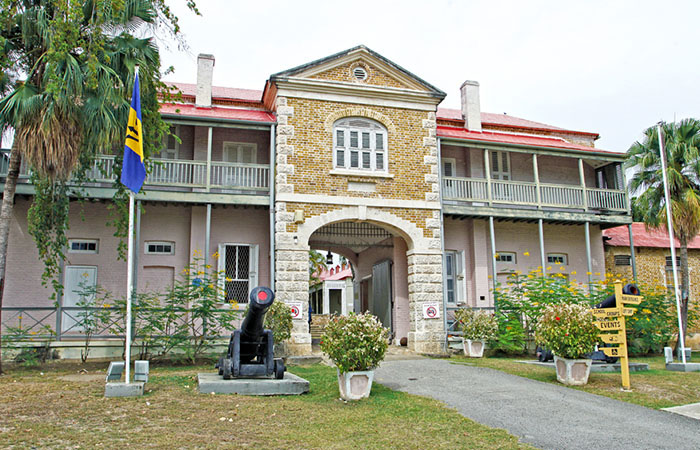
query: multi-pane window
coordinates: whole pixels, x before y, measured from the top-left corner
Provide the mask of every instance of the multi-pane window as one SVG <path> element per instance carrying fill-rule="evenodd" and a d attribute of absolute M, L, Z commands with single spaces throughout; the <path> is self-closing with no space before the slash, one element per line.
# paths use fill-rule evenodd
<path fill-rule="evenodd" d="M 145 249 L 144 254 L 170 255 L 174 255 L 175 253 L 174 249 L 175 245 L 174 242 L 160 241 L 145 241 Z"/>
<path fill-rule="evenodd" d="M 513 252 L 503 252 L 499 251 L 496 255 L 496 262 L 515 264 L 516 262 L 516 254 Z"/>
<path fill-rule="evenodd" d="M 361 118 L 347 118 L 337 121 L 334 127 L 334 168 L 383 172 L 387 172 L 387 131 L 383 126 L 372 120 Z"/>
<path fill-rule="evenodd" d="M 550 264 L 560 264 L 567 265 L 568 263 L 568 257 L 566 254 L 552 253 L 548 253 L 547 256 L 547 262 Z"/>
<path fill-rule="evenodd" d="M 68 249 L 69 253 L 81 253 L 98 254 L 98 240 L 88 239 L 70 239 L 68 245 Z"/>

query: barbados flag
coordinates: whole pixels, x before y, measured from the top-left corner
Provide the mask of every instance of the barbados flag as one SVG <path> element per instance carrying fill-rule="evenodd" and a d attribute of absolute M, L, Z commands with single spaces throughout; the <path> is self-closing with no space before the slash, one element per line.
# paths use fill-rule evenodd
<path fill-rule="evenodd" d="M 145 179 L 146 173 L 144 164 L 143 139 L 141 113 L 139 80 L 137 71 L 135 78 L 130 109 L 128 119 L 122 169 L 121 178 L 121 183 L 135 193 L 138 193 Z"/>

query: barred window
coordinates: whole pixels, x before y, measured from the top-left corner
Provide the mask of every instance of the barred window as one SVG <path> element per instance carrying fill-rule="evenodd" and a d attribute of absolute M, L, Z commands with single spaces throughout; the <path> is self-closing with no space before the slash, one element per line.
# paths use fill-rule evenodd
<path fill-rule="evenodd" d="M 567 254 L 559 253 L 548 253 L 547 256 L 547 262 L 550 264 L 560 264 L 567 265 L 568 263 L 568 256 Z"/>
<path fill-rule="evenodd" d="M 336 122 L 334 126 L 334 167 L 337 168 L 366 171 L 387 172 L 387 129 L 373 120 L 362 118 L 345 118 Z"/>

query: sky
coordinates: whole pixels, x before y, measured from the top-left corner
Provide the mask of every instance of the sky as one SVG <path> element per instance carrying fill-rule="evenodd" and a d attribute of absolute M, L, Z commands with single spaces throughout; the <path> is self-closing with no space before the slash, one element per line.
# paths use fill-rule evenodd
<path fill-rule="evenodd" d="M 363 44 L 449 94 L 440 106 L 459 109 L 459 87 L 466 79 L 480 82 L 481 111 L 507 114 L 569 129 L 600 133 L 596 148 L 624 153 L 642 134 L 643 130 L 661 120 L 672 121 L 690 117 L 700 118 L 700 45 L 700 1 L 579 1 L 483 1 L 415 0 L 391 1 L 238 1 L 198 0 L 201 17 L 188 11 L 183 0 L 169 1 L 179 18 L 187 49 L 170 39 L 159 39 L 163 67 L 174 66 L 175 72 L 164 77 L 168 81 L 196 82 L 196 54 L 206 53 L 215 55 L 214 85 L 262 90 L 269 75 Z"/>

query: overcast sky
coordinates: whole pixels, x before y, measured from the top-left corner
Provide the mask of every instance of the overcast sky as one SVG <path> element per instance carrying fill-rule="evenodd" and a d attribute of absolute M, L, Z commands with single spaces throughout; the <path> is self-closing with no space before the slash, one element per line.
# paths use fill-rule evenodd
<path fill-rule="evenodd" d="M 671 121 L 687 117 L 700 118 L 700 90 L 697 83 L 700 72 L 700 1 L 446 1 L 329 1 L 240 1 L 198 0 L 201 18 L 187 11 L 183 0 L 171 1 L 180 21 L 189 50 L 182 50 L 172 43 L 162 51 L 163 66 L 173 65 L 176 71 L 165 79 L 193 83 L 196 79 L 196 54 L 207 53 L 215 54 L 214 85 L 262 90 L 269 75 L 359 45 L 365 45 L 446 92 L 442 107 L 459 108 L 459 86 L 468 79 L 480 82 L 482 111 L 508 114 L 561 127 L 600 133 L 597 148 L 625 152 L 644 130 L 660 120 Z"/>

